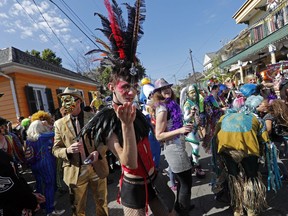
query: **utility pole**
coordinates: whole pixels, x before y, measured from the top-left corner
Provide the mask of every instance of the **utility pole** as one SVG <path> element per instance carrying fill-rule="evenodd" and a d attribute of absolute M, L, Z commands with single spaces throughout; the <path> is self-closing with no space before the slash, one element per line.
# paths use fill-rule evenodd
<path fill-rule="evenodd" d="M 175 81 L 175 85 L 177 85 L 176 75 L 174 74 L 173 76 Z"/>
<path fill-rule="evenodd" d="M 195 72 L 193 60 L 192 55 L 192 51 L 193 50 L 189 49 L 190 59 L 192 65 L 192 69 L 194 81 L 195 84 L 197 84 L 197 82 Z"/>

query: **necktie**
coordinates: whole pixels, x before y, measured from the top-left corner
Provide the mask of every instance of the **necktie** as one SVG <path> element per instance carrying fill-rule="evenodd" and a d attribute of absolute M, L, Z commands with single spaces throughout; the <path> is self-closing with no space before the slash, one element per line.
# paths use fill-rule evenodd
<path fill-rule="evenodd" d="M 77 136 L 79 134 L 81 129 L 80 124 L 77 117 L 78 116 L 74 117 L 74 121 L 76 129 Z M 81 147 L 80 153 L 82 162 L 83 163 L 86 158 L 85 152 L 84 149 L 84 145 L 82 149 Z M 82 143 L 83 146 L 83 141 L 81 137 L 79 141 L 80 142 Z"/>

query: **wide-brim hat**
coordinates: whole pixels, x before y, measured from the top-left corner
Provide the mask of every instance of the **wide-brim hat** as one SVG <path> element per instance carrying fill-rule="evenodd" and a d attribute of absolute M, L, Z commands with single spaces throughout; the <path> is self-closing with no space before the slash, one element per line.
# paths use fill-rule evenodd
<path fill-rule="evenodd" d="M 154 84 L 155 89 L 154 90 L 153 92 L 155 92 L 165 87 L 170 87 L 174 84 L 170 84 L 163 78 L 156 80 Z"/>
<path fill-rule="evenodd" d="M 81 92 L 77 89 L 71 87 L 67 87 L 63 92 L 57 95 L 57 96 L 61 98 L 61 97 L 66 95 L 70 95 L 74 97 L 76 97 L 82 100 L 83 102 L 83 98 Z"/>

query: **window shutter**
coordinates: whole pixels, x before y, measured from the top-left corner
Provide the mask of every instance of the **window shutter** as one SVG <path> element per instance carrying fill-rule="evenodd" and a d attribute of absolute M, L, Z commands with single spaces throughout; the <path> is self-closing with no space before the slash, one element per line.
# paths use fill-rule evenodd
<path fill-rule="evenodd" d="M 33 87 L 27 86 L 25 86 L 25 91 L 26 97 L 28 104 L 29 111 L 30 115 L 31 115 L 38 111 L 37 108 L 36 101 L 33 90 Z"/>
<path fill-rule="evenodd" d="M 58 94 L 62 93 L 64 91 L 60 89 L 56 89 L 57 98 L 58 102 L 58 106 L 59 108 L 62 107 L 61 99 L 58 97 Z"/>
<path fill-rule="evenodd" d="M 46 88 L 45 91 L 47 99 L 49 111 L 52 115 L 55 111 L 54 102 L 53 100 L 52 93 L 52 92 L 50 88 Z"/>
<path fill-rule="evenodd" d="M 90 105 L 93 99 L 92 93 L 89 91 L 88 94 L 89 99 L 89 103 Z"/>

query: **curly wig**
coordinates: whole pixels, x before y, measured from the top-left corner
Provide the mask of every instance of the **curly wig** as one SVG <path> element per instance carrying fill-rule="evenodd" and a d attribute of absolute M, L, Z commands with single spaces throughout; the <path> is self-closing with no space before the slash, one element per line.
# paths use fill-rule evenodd
<path fill-rule="evenodd" d="M 36 120 L 45 121 L 49 122 L 48 123 L 48 124 L 52 124 L 52 117 L 50 113 L 40 110 L 39 111 L 35 113 L 31 116 L 31 120 L 32 122 Z"/>

